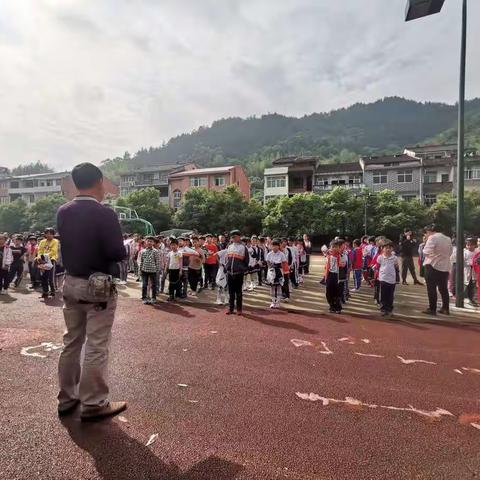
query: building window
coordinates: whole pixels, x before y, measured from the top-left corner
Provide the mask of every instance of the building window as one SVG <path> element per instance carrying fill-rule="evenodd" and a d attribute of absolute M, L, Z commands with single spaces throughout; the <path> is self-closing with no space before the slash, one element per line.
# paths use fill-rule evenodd
<path fill-rule="evenodd" d="M 432 206 L 435 202 L 436 204 L 437 196 L 436 194 L 425 194 L 425 204 L 428 206 Z"/>
<path fill-rule="evenodd" d="M 373 173 L 373 183 L 376 184 L 386 184 L 387 182 L 387 173 L 385 172 L 377 172 Z"/>
<path fill-rule="evenodd" d="M 225 177 L 215 177 L 214 180 L 214 184 L 216 187 L 220 187 L 225 186 Z"/>
<path fill-rule="evenodd" d="M 57 179 L 56 181 L 56 185 L 59 186 L 61 185 L 61 179 Z"/>
<path fill-rule="evenodd" d="M 17 181 L 14 181 L 10 182 L 10 188 L 19 188 L 19 182 Z"/>
<path fill-rule="evenodd" d="M 349 175 L 349 184 L 352 185 L 357 185 L 362 183 L 362 176 L 359 174 Z"/>
<path fill-rule="evenodd" d="M 190 187 L 206 187 L 207 185 L 207 177 L 191 177 L 190 180 Z"/>
<path fill-rule="evenodd" d="M 173 193 L 173 208 L 176 209 L 180 208 L 182 196 L 181 192 L 179 190 L 175 190 Z"/>
<path fill-rule="evenodd" d="M 424 177 L 424 183 L 436 183 L 437 181 L 437 172 L 435 171 L 426 171 Z"/>
<path fill-rule="evenodd" d="M 290 188 L 295 189 L 303 189 L 304 187 L 304 177 L 295 176 L 297 177 L 292 177 L 290 180 Z"/>
<path fill-rule="evenodd" d="M 449 182 L 449 175 L 447 172 L 446 174 L 442 174 L 441 177 L 441 181 L 442 183 L 446 183 Z"/>
<path fill-rule="evenodd" d="M 404 171 L 400 171 L 397 173 L 397 177 L 398 183 L 412 183 L 413 179 L 413 174 L 412 170 L 402 170 Z"/>
<path fill-rule="evenodd" d="M 475 167 L 465 170 L 465 179 L 468 180 L 479 180 L 480 178 L 480 167 Z"/>
<path fill-rule="evenodd" d="M 267 188 L 285 188 L 286 186 L 286 181 L 285 177 L 267 177 Z"/>
<path fill-rule="evenodd" d="M 418 197 L 414 194 L 406 194 L 401 196 L 404 201 L 411 201 L 416 199 Z"/>

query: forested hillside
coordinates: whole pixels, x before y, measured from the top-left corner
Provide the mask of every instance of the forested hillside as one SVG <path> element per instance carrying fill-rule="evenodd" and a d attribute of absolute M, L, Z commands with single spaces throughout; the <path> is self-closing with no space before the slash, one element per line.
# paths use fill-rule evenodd
<path fill-rule="evenodd" d="M 456 106 L 439 103 L 421 103 L 397 97 L 391 97 L 368 104 L 357 104 L 327 113 L 316 113 L 299 118 L 270 114 L 245 119 L 229 118 L 216 121 L 209 127 L 201 127 L 193 132 L 172 138 L 162 146 L 141 150 L 131 157 L 128 153 L 123 156 L 103 161 L 104 172 L 114 179 L 118 179 L 118 173 L 143 165 L 193 161 L 200 166 L 216 166 L 231 163 L 239 163 L 244 165 L 250 178 L 260 178 L 264 168 L 280 155 L 295 154 L 308 154 L 319 155 L 328 162 L 352 161 L 360 154 L 384 153 L 396 152 L 406 145 L 420 143 L 427 140 L 450 141 L 455 140 L 457 112 Z M 467 143 L 480 146 L 480 99 L 467 101 Z"/>

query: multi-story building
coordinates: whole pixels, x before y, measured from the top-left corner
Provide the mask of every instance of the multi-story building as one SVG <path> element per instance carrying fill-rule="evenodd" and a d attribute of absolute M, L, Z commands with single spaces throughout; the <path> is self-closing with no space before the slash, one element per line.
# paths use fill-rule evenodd
<path fill-rule="evenodd" d="M 29 205 L 52 194 L 62 194 L 62 181 L 65 177 L 69 176 L 69 172 L 61 172 L 57 173 L 46 173 L 8 177 L 8 200 L 9 202 L 21 199 Z"/>
<path fill-rule="evenodd" d="M 9 169 L 5 167 L 0 167 L 0 205 L 9 202 L 8 191 L 9 182 L 8 181 L 9 173 Z"/>
<path fill-rule="evenodd" d="M 229 185 L 236 185 L 242 193 L 246 200 L 250 200 L 250 185 L 247 177 L 242 167 L 237 165 L 235 166 L 230 166 L 211 168 L 195 169 L 191 169 L 176 173 L 170 174 L 168 178 L 169 186 L 169 204 L 171 208 L 178 209 L 181 205 L 184 195 L 190 188 L 201 187 L 213 190 L 222 190 Z"/>
<path fill-rule="evenodd" d="M 363 171 L 363 180 L 365 187 L 371 191 L 376 192 L 388 189 L 396 192 L 405 200 L 411 200 L 417 198 L 422 198 L 422 193 L 421 163 L 420 159 L 405 154 L 378 156 L 360 157 L 360 165 Z"/>
<path fill-rule="evenodd" d="M 149 187 L 154 187 L 159 191 L 161 201 L 165 203 L 169 203 L 169 186 L 169 175 L 196 168 L 194 164 L 187 164 L 183 165 L 175 164 L 164 164 L 138 168 L 136 171 L 127 173 L 121 175 L 120 186 L 120 195 L 125 196 L 132 191 Z"/>
<path fill-rule="evenodd" d="M 358 191 L 364 188 L 362 168 L 358 162 L 351 162 L 353 163 L 330 164 L 320 164 L 316 167 L 314 179 L 313 191 L 316 193 L 322 193 L 327 192 L 338 186 Z"/>
<path fill-rule="evenodd" d="M 294 194 L 313 191 L 317 193 L 327 192 L 338 186 L 360 191 L 363 187 L 375 192 L 387 189 L 395 192 L 404 200 L 418 199 L 429 205 L 435 203 L 439 194 L 454 191 L 456 179 L 457 151 L 457 144 L 408 146 L 402 154 L 361 157 L 358 162 L 339 164 L 322 164 L 318 157 L 285 157 L 274 161 L 272 168 L 265 169 L 264 176 L 265 187 L 264 194 L 265 201 L 278 196 L 290 196 Z M 465 190 L 480 188 L 480 158 L 475 150 L 466 148 L 465 153 Z M 310 179 L 313 177 L 313 186 Z"/>
<path fill-rule="evenodd" d="M 272 162 L 272 168 L 266 169 L 264 173 L 264 201 L 277 196 L 291 196 L 297 193 L 311 192 L 313 187 L 313 180 L 319 157 L 314 157 L 290 156 L 277 159 Z"/>

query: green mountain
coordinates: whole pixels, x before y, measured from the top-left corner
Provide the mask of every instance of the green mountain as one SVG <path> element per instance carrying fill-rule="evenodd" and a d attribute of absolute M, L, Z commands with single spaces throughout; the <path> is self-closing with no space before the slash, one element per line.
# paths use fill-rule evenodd
<path fill-rule="evenodd" d="M 319 155 L 329 162 L 352 161 L 360 154 L 388 153 L 397 152 L 407 145 L 421 143 L 429 139 L 440 141 L 450 141 L 455 139 L 455 125 L 457 117 L 457 105 L 427 102 L 422 103 L 397 97 L 390 97 L 367 104 L 359 104 L 325 113 L 316 113 L 299 118 L 284 116 L 276 113 L 244 119 L 235 117 L 218 120 L 208 127 L 201 127 L 194 131 L 174 137 L 161 146 L 140 150 L 131 158 L 129 154 L 102 162 L 106 173 L 116 178 L 120 172 L 140 166 L 179 162 L 194 162 L 201 166 L 216 166 L 234 163 L 243 164 L 252 179 L 261 177 L 264 168 L 279 156 L 292 154 Z M 467 122 L 467 144 L 480 146 L 480 98 L 466 102 Z"/>

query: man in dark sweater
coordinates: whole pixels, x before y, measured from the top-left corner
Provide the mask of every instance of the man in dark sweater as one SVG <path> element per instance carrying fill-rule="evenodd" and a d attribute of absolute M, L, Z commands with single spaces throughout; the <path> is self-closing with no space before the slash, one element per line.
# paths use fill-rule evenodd
<path fill-rule="evenodd" d="M 62 257 L 66 272 L 66 276 L 63 294 L 65 304 L 63 312 L 66 325 L 66 332 L 64 336 L 64 348 L 59 359 L 59 374 L 60 392 L 58 396 L 58 413 L 62 416 L 72 412 L 81 403 L 81 421 L 96 420 L 119 413 L 126 408 L 126 402 L 110 402 L 108 398 L 109 391 L 106 381 L 108 358 L 108 349 L 116 306 L 116 293 L 108 275 L 113 272 L 116 262 L 122 261 L 126 255 L 120 225 L 114 210 L 100 203 L 104 197 L 103 174 L 94 164 L 84 163 L 75 167 L 72 172 L 72 179 L 80 194 L 74 200 L 60 207 L 57 214 L 58 231 L 62 240 Z M 93 278 L 101 279 L 106 288 L 101 300 L 92 292 L 92 285 L 98 286 L 88 279 L 93 274 L 97 274 Z M 81 351 L 85 343 L 85 355 L 81 366 Z"/>
<path fill-rule="evenodd" d="M 408 285 L 406 278 L 409 270 L 415 285 L 423 285 L 417 278 L 414 263 L 413 256 L 418 250 L 418 246 L 416 241 L 413 237 L 412 231 L 405 231 L 404 235 L 400 239 L 400 255 L 402 259 L 402 285 Z"/>

